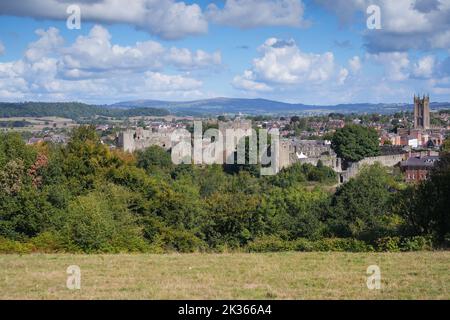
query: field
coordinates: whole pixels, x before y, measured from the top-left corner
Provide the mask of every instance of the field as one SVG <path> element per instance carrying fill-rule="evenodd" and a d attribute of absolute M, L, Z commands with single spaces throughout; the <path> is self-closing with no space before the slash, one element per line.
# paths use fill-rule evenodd
<path fill-rule="evenodd" d="M 13 117 L 9 118 L 0 118 L 0 123 L 5 122 L 24 121 L 30 123 L 29 126 L 13 128 L 14 131 L 25 131 L 38 132 L 43 130 L 46 128 L 72 128 L 78 125 L 73 121 L 74 120 L 58 117 Z"/>
<path fill-rule="evenodd" d="M 0 255 L 0 299 L 450 299 L 450 252 L 420 252 L 418 253 L 313 253 L 219 254 L 119 255 L 68 255 L 64 254 L 46 255 Z M 78 265 L 81 269 L 81 290 L 69 290 L 66 286 L 67 275 L 66 270 L 69 265 Z M 368 290 L 366 283 L 367 277 L 366 270 L 369 265 L 378 265 L 381 270 L 381 290 Z"/>

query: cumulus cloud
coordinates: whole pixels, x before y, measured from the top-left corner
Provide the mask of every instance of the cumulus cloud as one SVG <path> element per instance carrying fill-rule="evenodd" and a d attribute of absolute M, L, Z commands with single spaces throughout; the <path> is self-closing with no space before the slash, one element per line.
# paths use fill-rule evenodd
<path fill-rule="evenodd" d="M 301 51 L 294 40 L 283 40 L 275 38 L 269 38 L 265 42 L 259 49 L 260 57 L 254 59 L 251 68 L 247 70 L 241 75 L 234 78 L 233 85 L 234 87 L 246 90 L 250 89 L 252 90 L 267 91 L 276 87 L 280 88 L 285 87 L 303 85 L 320 85 L 334 79 L 342 84 L 348 76 L 348 70 L 344 68 L 338 69 L 335 64 L 333 52 L 326 52 L 321 54 L 307 53 Z"/>
<path fill-rule="evenodd" d="M 349 64 L 350 70 L 354 73 L 356 73 L 360 71 L 362 67 L 362 65 L 361 60 L 359 56 L 355 56 L 349 60 Z"/>
<path fill-rule="evenodd" d="M 227 0 L 223 8 L 219 8 L 216 4 L 210 4 L 207 9 L 207 15 L 210 20 L 215 23 L 243 28 L 250 28 L 264 26 L 281 26 L 300 27 L 306 23 L 303 19 L 304 7 L 301 0 Z"/>
<path fill-rule="evenodd" d="M 66 77 L 90 77 L 104 73 L 130 71 L 135 71 L 149 69 L 155 71 L 160 70 L 167 66 L 172 66 L 180 70 L 187 71 L 221 65 L 221 53 L 217 51 L 211 54 L 201 50 L 193 51 L 183 48 L 165 48 L 160 43 L 153 41 L 137 42 L 135 46 L 120 46 L 111 43 L 111 36 L 106 28 L 99 26 L 94 26 L 87 36 L 79 36 L 71 46 L 63 49 L 61 63 Z"/>
<path fill-rule="evenodd" d="M 340 84 L 344 84 L 349 74 L 349 71 L 345 68 L 341 68 L 339 73 L 338 82 Z"/>
<path fill-rule="evenodd" d="M 384 66 L 385 74 L 388 80 L 395 81 L 402 81 L 408 79 L 410 74 L 410 62 L 409 58 L 408 53 L 400 52 L 383 52 L 378 54 L 368 55 L 371 58 Z"/>
<path fill-rule="evenodd" d="M 200 7 L 196 4 L 187 4 L 184 2 L 178 2 L 174 0 L 144 0 L 128 1 L 106 0 L 97 0 L 93 1 L 79 1 L 75 2 L 81 7 L 81 15 L 82 21 L 86 21 L 98 23 L 125 23 L 165 39 L 177 39 L 192 35 L 206 33 L 208 28 L 208 24 Z M 23 0 L 19 1 L 0 1 L 0 14 L 22 16 L 47 19 L 60 20 L 66 20 L 68 16 L 66 12 L 68 6 L 74 3 L 72 1 L 52 0 L 43 0 L 39 1 L 29 0 Z"/>
<path fill-rule="evenodd" d="M 239 75 L 233 78 L 232 85 L 237 89 L 254 92 L 265 92 L 272 91 L 272 87 L 271 89 L 267 84 L 255 81 L 255 77 L 252 71 L 248 70 L 246 70 L 243 75 Z"/>
<path fill-rule="evenodd" d="M 0 98 L 8 99 L 13 97 L 17 100 L 30 99 L 89 99 L 98 100 L 103 98 L 114 99 L 118 97 L 138 97 L 147 96 L 151 93 L 181 95 L 191 94 L 198 96 L 203 83 L 190 75 L 193 71 L 203 68 L 213 68 L 221 63 L 220 52 L 210 53 L 200 50 L 194 52 L 183 48 L 167 48 L 155 41 L 139 42 L 132 46 L 121 46 L 111 43 L 112 38 L 107 29 L 95 25 L 86 36 L 79 36 L 71 45 L 66 45 L 57 28 L 37 31 L 38 39 L 30 44 L 21 59 L 0 64 Z M 181 74 L 173 74 L 177 69 Z"/>
<path fill-rule="evenodd" d="M 342 22 L 347 23 L 351 22 L 355 17 L 357 13 L 364 17 L 366 16 L 366 10 L 369 5 L 376 5 L 380 6 L 381 12 L 381 18 L 382 30 L 366 30 L 364 34 L 365 46 L 370 53 L 407 51 L 411 49 L 429 50 L 430 49 L 450 49 L 450 43 L 450 1 L 446 0 L 398 0 L 394 1 L 388 0 L 336 0 L 332 2 L 324 0 L 314 0 L 319 4 L 334 12 L 339 17 Z M 359 21 L 363 24 L 365 21 Z"/>
<path fill-rule="evenodd" d="M 162 38 L 171 40 L 178 39 L 193 35 L 203 34 L 208 31 L 208 20 L 218 24 L 226 25 L 243 28 L 249 28 L 265 26 L 283 26 L 298 27 L 308 24 L 303 18 L 304 8 L 302 0 L 227 0 L 222 8 L 213 3 L 207 6 L 206 12 L 196 3 L 188 4 L 184 1 L 170 0 L 138 0 L 132 1 L 100 0 L 88 1 L 75 1 L 81 8 L 81 21 L 111 24 L 127 24 Z M 74 2 L 67 0 L 22 0 L 20 1 L 0 1 L 0 15 L 9 15 L 65 21 L 69 15 L 66 10 Z"/>
<path fill-rule="evenodd" d="M 413 71 L 413 73 L 414 77 L 421 78 L 429 78 L 433 76 L 434 72 L 435 62 L 435 58 L 432 56 L 425 56 L 414 64 Z"/>

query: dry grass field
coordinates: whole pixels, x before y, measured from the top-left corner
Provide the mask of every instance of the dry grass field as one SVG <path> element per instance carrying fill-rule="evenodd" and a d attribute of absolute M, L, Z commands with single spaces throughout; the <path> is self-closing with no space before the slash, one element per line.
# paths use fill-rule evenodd
<path fill-rule="evenodd" d="M 0 255 L 0 299 L 450 299 L 450 252 L 420 252 L 416 253 L 304 253 L 234 254 L 104 255 L 70 255 L 66 254 L 44 255 Z M 366 283 L 366 270 L 369 265 L 377 265 L 381 268 L 382 286 L 381 290 L 368 290 Z M 66 286 L 67 275 L 66 270 L 69 265 L 78 265 L 81 269 L 81 290 L 69 290 Z"/>

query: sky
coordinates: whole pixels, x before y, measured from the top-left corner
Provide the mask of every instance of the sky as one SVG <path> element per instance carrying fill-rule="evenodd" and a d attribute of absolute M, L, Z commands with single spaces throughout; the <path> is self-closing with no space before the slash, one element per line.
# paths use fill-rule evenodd
<path fill-rule="evenodd" d="M 40 0 L 0 1 L 0 101 L 76 101 L 101 104 L 140 99 L 179 101 L 203 99 L 218 97 L 261 98 L 304 104 L 377 103 L 411 102 L 414 94 L 429 94 L 432 101 L 450 102 L 450 0 L 204 0 L 192 1 L 164 0 Z M 73 4 L 80 9 L 80 29 L 68 28 L 75 22 Z"/>

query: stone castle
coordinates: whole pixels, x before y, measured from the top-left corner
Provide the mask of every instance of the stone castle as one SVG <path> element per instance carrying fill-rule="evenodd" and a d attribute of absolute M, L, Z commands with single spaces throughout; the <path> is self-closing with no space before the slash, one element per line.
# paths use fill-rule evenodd
<path fill-rule="evenodd" d="M 378 162 L 387 167 L 393 167 L 397 165 L 408 158 L 407 152 L 403 150 L 386 155 L 376 157 L 366 158 L 359 162 L 355 163 L 351 163 L 344 169 L 342 159 L 338 158 L 331 146 L 331 142 L 320 140 L 301 140 L 297 138 L 279 139 L 279 156 L 276 166 L 276 172 L 288 167 L 296 163 L 317 165 L 320 161 L 324 165 L 333 169 L 340 177 L 339 182 L 342 183 L 357 175 L 363 165 L 370 165 Z M 149 130 L 144 130 L 142 127 L 135 130 L 127 130 L 121 133 L 118 138 L 119 145 L 124 151 L 131 152 L 147 148 L 153 145 L 159 146 L 167 150 L 171 149 L 171 136 L 173 129 L 162 128 Z M 252 129 L 252 122 L 248 120 L 242 120 L 238 118 L 233 121 L 223 122 L 218 122 L 218 127 L 223 139 L 223 154 L 216 154 L 216 163 L 224 163 L 230 158 L 233 162 L 235 152 L 237 151 L 237 143 L 241 138 L 252 136 L 254 132 Z M 414 96 L 414 130 L 411 132 L 418 132 L 422 134 L 426 134 L 426 130 L 430 130 L 430 101 L 429 96 L 418 97 Z M 203 150 L 208 147 L 213 142 L 203 138 Z M 228 149 L 230 142 L 232 142 L 233 147 Z M 227 134 L 228 129 L 230 134 Z"/>
<path fill-rule="evenodd" d="M 133 152 L 139 150 L 145 149 L 151 146 L 156 145 L 168 150 L 171 148 L 171 135 L 172 131 L 167 129 L 157 130 L 146 130 L 142 128 L 138 128 L 135 130 L 130 130 L 130 129 L 120 133 L 118 137 L 118 146 L 127 152 Z"/>

